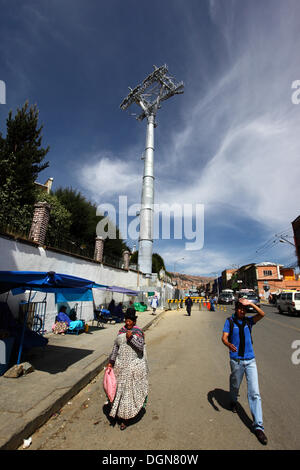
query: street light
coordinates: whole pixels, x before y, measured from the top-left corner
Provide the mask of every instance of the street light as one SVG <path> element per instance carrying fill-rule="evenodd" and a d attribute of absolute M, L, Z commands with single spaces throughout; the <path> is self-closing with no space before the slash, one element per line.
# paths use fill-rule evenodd
<path fill-rule="evenodd" d="M 290 244 L 295 247 L 296 247 L 296 245 L 288 240 L 282 237 L 279 241 L 279 242 L 284 243 L 286 242 Z"/>

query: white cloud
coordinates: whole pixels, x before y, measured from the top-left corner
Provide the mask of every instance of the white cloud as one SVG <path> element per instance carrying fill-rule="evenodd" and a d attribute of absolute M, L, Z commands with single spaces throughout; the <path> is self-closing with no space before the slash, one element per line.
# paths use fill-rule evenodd
<path fill-rule="evenodd" d="M 200 203 L 207 205 L 219 205 L 238 208 L 244 216 L 247 215 L 262 223 L 280 225 L 296 216 L 299 209 L 300 187 L 298 183 L 300 178 L 300 168 L 299 164 L 300 144 L 297 137 L 298 117 L 294 123 L 292 119 L 283 122 L 267 117 L 260 117 L 229 130 L 221 142 L 218 150 L 206 166 L 200 171 L 195 171 L 195 177 L 187 183 L 182 179 L 174 185 L 170 184 L 166 186 L 160 178 L 158 197 L 162 200 L 169 200 L 173 202 Z M 184 153 L 184 144 L 182 149 Z M 291 199 L 291 190 L 293 195 Z"/>
<path fill-rule="evenodd" d="M 213 249 L 207 249 L 196 252 L 183 250 L 179 250 L 178 247 L 170 246 L 169 247 L 160 249 L 159 252 L 165 262 L 167 270 L 173 271 L 175 262 L 176 262 L 175 271 L 187 274 L 204 275 L 212 275 L 217 272 L 219 275 L 225 267 L 229 267 L 232 262 L 232 258 L 225 253 L 221 248 L 219 250 Z M 184 257 L 184 261 L 180 259 Z"/>
<path fill-rule="evenodd" d="M 130 201 L 140 201 L 140 189 L 142 178 L 142 174 L 138 173 L 139 166 L 137 162 L 121 159 L 105 152 L 102 152 L 95 155 L 83 158 L 89 162 L 84 164 L 77 171 L 77 175 L 81 185 L 91 196 L 96 203 L 110 202 L 113 198 L 115 200 L 120 195 L 127 195 Z"/>

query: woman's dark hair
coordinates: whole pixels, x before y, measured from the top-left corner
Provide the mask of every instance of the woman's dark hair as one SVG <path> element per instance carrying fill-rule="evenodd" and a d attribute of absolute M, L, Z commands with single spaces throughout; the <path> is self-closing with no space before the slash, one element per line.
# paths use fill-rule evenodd
<path fill-rule="evenodd" d="M 130 307 L 129 309 L 128 307 L 124 316 L 125 320 L 128 319 L 133 320 L 131 321 L 136 321 L 137 317 L 136 314 L 136 310 L 134 308 Z"/>

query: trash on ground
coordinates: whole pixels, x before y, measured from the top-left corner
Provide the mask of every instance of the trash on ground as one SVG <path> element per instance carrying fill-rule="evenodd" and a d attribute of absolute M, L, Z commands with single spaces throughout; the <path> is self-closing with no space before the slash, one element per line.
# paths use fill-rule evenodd
<path fill-rule="evenodd" d="M 24 439 L 23 442 L 23 449 L 27 448 L 31 445 L 32 441 L 32 440 L 31 436 L 29 439 Z"/>

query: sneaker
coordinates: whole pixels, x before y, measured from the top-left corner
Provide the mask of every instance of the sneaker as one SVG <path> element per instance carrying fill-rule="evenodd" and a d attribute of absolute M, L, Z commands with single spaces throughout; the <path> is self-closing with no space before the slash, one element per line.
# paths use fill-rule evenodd
<path fill-rule="evenodd" d="M 237 413 L 237 402 L 231 402 L 230 405 L 230 409 L 233 413 Z"/>
<path fill-rule="evenodd" d="M 254 432 L 257 438 L 261 444 L 266 445 L 268 441 L 268 440 L 264 432 L 260 429 L 256 429 Z"/>

